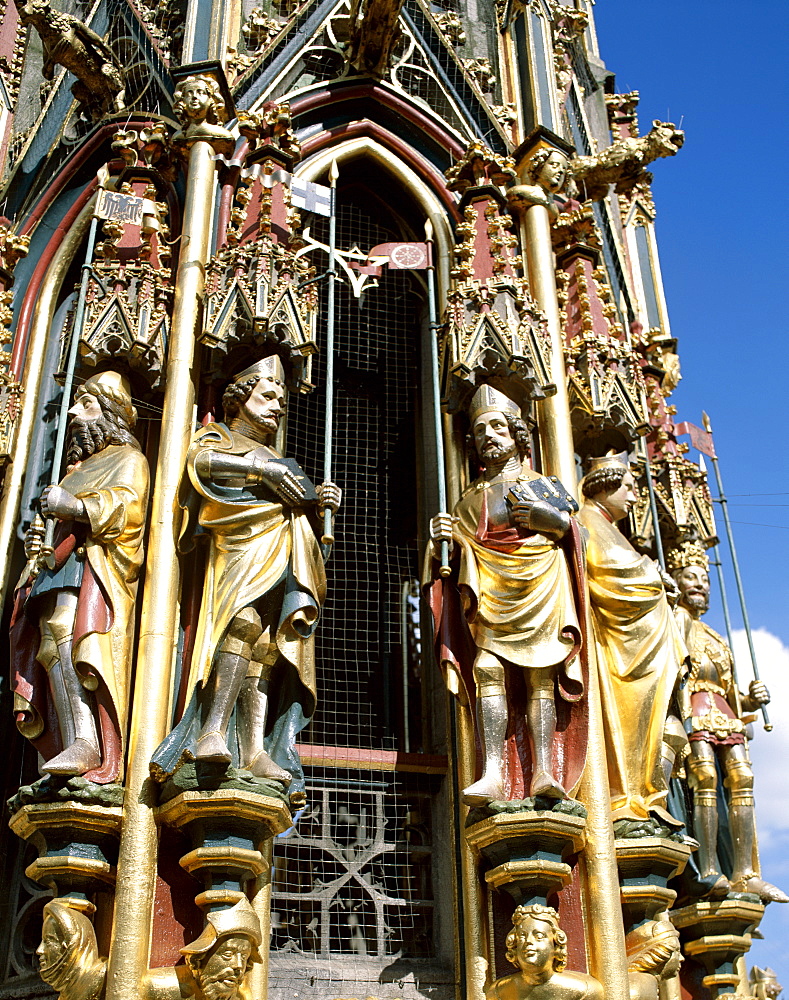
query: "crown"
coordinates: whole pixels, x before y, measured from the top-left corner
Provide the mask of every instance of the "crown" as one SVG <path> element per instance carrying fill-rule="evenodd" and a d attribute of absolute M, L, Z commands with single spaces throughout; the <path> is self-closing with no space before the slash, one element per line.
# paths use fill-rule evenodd
<path fill-rule="evenodd" d="M 240 372 L 233 379 L 234 383 L 239 383 L 249 381 L 253 376 L 259 379 L 266 377 L 278 381 L 283 384 L 285 383 L 285 374 L 283 365 L 279 355 L 274 354 L 266 357 Z"/>
<path fill-rule="evenodd" d="M 703 546 L 696 540 L 688 540 L 680 543 L 668 551 L 666 555 L 667 571 L 672 573 L 690 566 L 702 566 L 705 570 L 709 570 L 709 558 Z"/>
<path fill-rule="evenodd" d="M 258 949 L 262 942 L 262 937 L 259 918 L 245 897 L 231 907 L 206 914 L 207 925 L 197 939 L 181 949 L 180 953 L 184 955 L 201 954 L 209 951 L 220 938 L 224 937 L 242 935 L 248 938 L 253 945 L 251 957 L 255 961 L 260 961 Z"/>
<path fill-rule="evenodd" d="M 472 425 L 482 414 L 495 411 L 521 418 L 521 410 L 513 400 L 501 391 L 490 385 L 485 384 L 478 389 L 474 395 L 469 406 L 469 415 Z"/>
<path fill-rule="evenodd" d="M 588 474 L 605 468 L 622 469 L 629 471 L 629 457 L 627 452 L 617 453 L 612 449 L 605 455 L 591 458 L 589 462 Z"/>
<path fill-rule="evenodd" d="M 133 428 L 137 419 L 137 412 L 132 403 L 130 385 L 126 377 L 117 372 L 109 370 L 92 376 L 85 381 L 77 391 L 80 392 L 99 393 L 110 399 L 122 408 L 129 424 Z"/>

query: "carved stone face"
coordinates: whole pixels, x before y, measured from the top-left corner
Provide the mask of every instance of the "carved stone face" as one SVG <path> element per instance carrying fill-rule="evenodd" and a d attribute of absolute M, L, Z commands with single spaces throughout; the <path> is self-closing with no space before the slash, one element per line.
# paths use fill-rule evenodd
<path fill-rule="evenodd" d="M 245 935 L 234 935 L 221 938 L 210 952 L 205 960 L 195 972 L 195 977 L 203 993 L 207 1000 L 235 1000 L 246 973 L 253 945 Z"/>
<path fill-rule="evenodd" d="M 49 914 L 44 918 L 41 942 L 37 948 L 36 953 L 39 959 L 39 970 L 41 978 L 51 985 L 56 985 L 52 980 L 58 978 L 57 972 L 64 954 L 70 948 L 70 942 L 64 936 L 63 929 L 57 920 Z"/>
<path fill-rule="evenodd" d="M 710 584 L 708 573 L 702 566 L 686 566 L 673 574 L 680 593 L 680 604 L 692 612 L 702 613 L 706 612 L 709 606 Z"/>
<path fill-rule="evenodd" d="M 100 404 L 96 396 L 89 392 L 78 392 L 73 404 L 68 412 L 70 417 L 79 419 L 89 422 L 99 419 L 104 415 Z"/>
<path fill-rule="evenodd" d="M 555 945 L 552 925 L 548 922 L 529 916 L 520 923 L 515 932 L 516 936 L 516 944 L 515 951 L 517 963 L 522 972 L 531 974 L 554 970 L 554 961 Z"/>
<path fill-rule="evenodd" d="M 539 184 L 543 187 L 552 192 L 558 192 L 564 185 L 567 178 L 567 160 L 560 152 L 552 152 L 540 170 L 537 179 Z"/>
<path fill-rule="evenodd" d="M 254 426 L 264 433 L 273 436 L 277 432 L 284 409 L 285 389 L 282 384 L 268 377 L 264 377 L 259 380 L 253 389 L 249 398 L 241 407 L 241 415 L 250 424 Z"/>
<path fill-rule="evenodd" d="M 181 97 L 184 107 L 184 114 L 192 121 L 201 122 L 205 120 L 212 108 L 213 100 L 207 84 L 200 79 L 186 81 L 181 91 Z"/>
<path fill-rule="evenodd" d="M 619 487 L 611 491 L 604 491 L 596 495 L 594 499 L 611 517 L 614 522 L 624 519 L 637 502 L 638 497 L 635 491 L 635 483 L 631 473 L 626 471 Z"/>
<path fill-rule="evenodd" d="M 498 411 L 490 411 L 481 415 L 475 420 L 472 428 L 476 449 L 480 459 L 484 465 L 505 461 L 517 454 L 517 447 L 504 414 Z"/>

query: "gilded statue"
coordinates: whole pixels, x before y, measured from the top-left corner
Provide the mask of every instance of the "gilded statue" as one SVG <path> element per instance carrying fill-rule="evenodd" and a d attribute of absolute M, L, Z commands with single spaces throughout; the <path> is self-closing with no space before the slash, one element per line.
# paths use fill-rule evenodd
<path fill-rule="evenodd" d="M 435 578 L 442 542 L 448 542 L 454 568 L 452 584 L 461 599 L 473 650 L 464 650 L 463 635 L 446 640 L 456 648 L 441 652 L 442 663 L 471 669 L 476 696 L 477 723 L 484 755 L 482 777 L 464 790 L 462 799 L 473 806 L 507 798 L 504 780 L 504 749 L 508 726 L 508 702 L 504 667 L 520 668 L 526 687 L 526 716 L 533 772 L 528 794 L 562 799 L 567 793 L 555 772 L 553 749 L 557 725 L 556 694 L 569 703 L 578 702 L 584 692 L 579 662 L 580 632 L 568 560 L 559 540 L 571 535 L 573 502 L 555 478 L 544 477 L 528 468 L 529 433 L 516 403 L 496 388 L 485 385 L 476 392 L 470 406 L 471 436 L 484 473 L 463 494 L 452 515 L 442 512 L 432 519 L 430 528 L 433 563 L 425 575 Z M 446 602 L 433 612 L 447 624 L 455 618 Z"/>
<path fill-rule="evenodd" d="M 560 151 L 546 146 L 538 149 L 529 162 L 527 169 L 529 184 L 514 185 L 508 189 L 507 196 L 510 206 L 517 211 L 533 205 L 541 205 L 548 209 L 551 216 L 556 217 L 560 213 L 555 198 L 565 190 L 569 177 L 569 161 L 566 155 Z"/>
<path fill-rule="evenodd" d="M 750 977 L 751 995 L 759 1000 L 777 1000 L 783 990 L 782 986 L 779 982 L 776 974 L 770 967 L 763 969 L 755 965 L 751 970 Z"/>
<path fill-rule="evenodd" d="M 601 984 L 589 974 L 565 971 L 567 959 L 567 935 L 560 929 L 557 911 L 550 907 L 534 904 L 526 906 L 517 906 L 513 916 L 513 927 L 506 939 L 507 959 L 520 970 L 496 981 L 486 990 L 486 1000 L 578 1000 L 602 1000 L 604 994 Z"/>
<path fill-rule="evenodd" d="M 124 110 L 124 95 L 125 83 L 123 70 L 118 59 L 101 37 L 74 16 L 54 9 L 48 0 L 15 0 L 22 26 L 33 26 L 41 37 L 44 59 L 42 74 L 46 80 L 53 80 L 56 65 L 62 65 L 78 78 L 71 89 L 73 95 L 90 113 L 94 120 Z"/>
<path fill-rule="evenodd" d="M 197 140 L 208 141 L 218 153 L 231 154 L 236 144 L 231 132 L 223 127 L 227 117 L 225 102 L 218 83 L 212 77 L 205 75 L 194 75 L 182 80 L 175 89 L 173 97 L 173 113 L 183 127 L 173 137 L 173 143 L 188 146 Z"/>
<path fill-rule="evenodd" d="M 262 941 L 259 919 L 246 899 L 242 899 L 231 908 L 207 913 L 206 927 L 198 939 L 182 948 L 187 970 L 197 988 L 194 992 L 196 1000 L 246 1000 L 249 995 L 243 984 L 249 968 L 253 963 L 262 961 L 259 951 Z M 186 977 L 177 966 L 175 971 L 181 980 Z"/>
<path fill-rule="evenodd" d="M 584 501 L 577 518 L 588 533 L 586 556 L 593 633 L 599 672 L 607 749 L 611 806 L 614 819 L 646 820 L 652 812 L 660 821 L 678 825 L 665 808 L 668 788 L 663 763 L 663 740 L 685 742 L 681 724 L 668 711 L 688 653 L 667 598 L 667 586 L 674 586 L 651 559 L 638 553 L 617 527 L 636 502 L 635 484 L 625 455 L 610 455 L 592 461 L 591 469 L 582 482 Z"/>
<path fill-rule="evenodd" d="M 753 774 L 747 750 L 745 713 L 752 712 L 771 700 L 764 682 L 751 681 L 748 695 L 740 694 L 734 682 L 732 653 L 724 639 L 700 619 L 708 609 L 710 589 L 708 573 L 709 561 L 704 549 L 696 542 L 686 541 L 671 550 L 668 556 L 668 567 L 676 582 L 680 595 L 676 615 L 690 655 L 690 672 L 681 693 L 682 716 L 689 734 L 690 752 L 687 764 L 693 796 L 694 835 L 699 842 L 698 861 L 701 876 L 713 883 L 712 895 L 725 896 L 731 891 L 756 893 L 764 902 L 789 902 L 789 897 L 779 889 L 759 877 L 755 837 L 755 817 L 753 791 Z M 717 857 L 719 768 L 725 776 L 725 786 L 728 790 L 728 818 L 734 854 L 733 871 L 729 879 L 719 870 Z"/>
<path fill-rule="evenodd" d="M 279 356 L 271 355 L 241 372 L 224 392 L 223 407 L 227 423 L 211 423 L 197 430 L 188 452 L 184 502 L 191 518 L 184 531 L 188 546 L 195 531 L 208 539 L 207 567 L 188 684 L 187 706 L 181 722 L 157 749 L 152 762 L 152 774 L 163 781 L 187 760 L 240 767 L 261 778 L 279 781 L 288 787 L 295 776 L 292 796 L 302 789 L 303 775 L 294 740 L 314 711 L 316 696 L 314 634 L 326 591 L 323 553 L 316 538 L 325 508 L 337 513 L 342 491 L 329 481 L 315 489 L 295 462 L 284 458 L 272 446 L 285 410 L 284 372 Z"/>
<path fill-rule="evenodd" d="M 662 920 L 647 920 L 630 931 L 626 934 L 625 942 L 628 965 L 628 977 L 630 988 L 630 1000 L 660 1000 L 660 983 L 677 975 L 683 959 L 677 930 L 667 918 Z"/>
<path fill-rule="evenodd" d="M 42 939 L 36 951 L 39 961 L 39 976 L 64 1000 L 97 1000 L 103 995 L 106 973 L 106 962 L 100 958 L 93 925 L 86 915 L 55 899 L 44 905 Z"/>
<path fill-rule="evenodd" d="M 59 484 L 45 488 L 39 504 L 44 517 L 57 519 L 53 553 L 44 553 L 35 523 L 28 532 L 26 547 L 30 557 L 17 592 L 11 628 L 11 660 L 17 726 L 43 757 L 42 773 L 67 776 L 83 775 L 102 785 L 117 780 L 121 772 L 129 693 L 136 592 L 143 561 L 143 541 L 149 489 L 149 466 L 133 433 L 137 417 L 126 378 L 108 370 L 91 377 L 78 388 L 69 415 L 66 474 Z"/>
<path fill-rule="evenodd" d="M 261 962 L 260 950 L 262 938 L 259 919 L 247 899 L 243 898 L 233 906 L 207 913 L 205 929 L 197 939 L 180 949 L 185 964 L 149 970 L 139 994 L 162 1000 L 249 1000 L 250 994 L 245 982 L 251 964 Z M 61 1000 L 99 1000 L 104 995 L 107 962 L 99 957 L 94 927 L 86 915 L 57 900 L 51 900 L 44 908 L 42 940 L 37 949 L 41 978 L 59 994 Z"/>

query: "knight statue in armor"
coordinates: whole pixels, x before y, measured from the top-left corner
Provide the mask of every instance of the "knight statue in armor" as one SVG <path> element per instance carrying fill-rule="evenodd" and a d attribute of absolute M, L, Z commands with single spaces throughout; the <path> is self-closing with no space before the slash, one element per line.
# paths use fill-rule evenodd
<path fill-rule="evenodd" d="M 292 785 L 290 797 L 303 795 L 303 774 L 295 745 L 296 736 L 313 714 L 316 696 L 314 634 L 326 591 L 324 555 L 316 538 L 325 507 L 337 512 L 342 493 L 333 482 L 315 489 L 295 462 L 282 457 L 272 446 L 285 409 L 284 371 L 280 359 L 274 354 L 242 371 L 224 393 L 223 406 L 227 423 L 211 423 L 197 430 L 188 451 L 184 503 L 191 520 L 183 531 L 188 546 L 195 534 L 208 536 L 207 566 L 191 664 L 184 717 L 155 752 L 150 770 L 157 780 L 164 780 L 188 760 L 242 768 L 255 776 Z"/>
<path fill-rule="evenodd" d="M 603 990 L 599 982 L 588 974 L 565 971 L 567 959 L 567 935 L 560 929 L 557 911 L 550 907 L 534 904 L 528 906 L 518 905 L 513 915 L 513 928 L 506 938 L 507 958 L 519 971 L 495 981 L 486 991 L 486 1000 L 602 1000 Z"/>
<path fill-rule="evenodd" d="M 519 667 L 526 687 L 525 712 L 531 756 L 531 782 L 525 786 L 527 795 L 563 798 L 567 793 L 556 772 L 553 749 L 557 726 L 556 696 L 575 704 L 582 698 L 583 682 L 578 656 L 581 638 L 568 559 L 559 541 L 573 532 L 575 502 L 556 479 L 542 476 L 527 467 L 528 431 L 516 402 L 488 384 L 476 392 L 470 406 L 471 437 L 484 472 L 463 494 L 452 516 L 442 511 L 430 521 L 432 565 L 426 569 L 426 579 L 433 579 L 442 541 L 448 541 L 453 568 L 452 591 L 463 605 L 455 637 L 443 638 L 440 658 L 450 682 L 468 666 L 474 679 L 464 686 L 475 690 L 477 722 L 484 756 L 481 777 L 462 792 L 466 804 L 477 805 L 508 798 L 504 775 L 504 754 L 508 728 L 507 666 Z M 445 598 L 439 611 L 431 595 L 431 603 L 439 634 L 445 636 L 453 616 Z M 460 632 L 471 640 L 465 652 Z"/>
<path fill-rule="evenodd" d="M 734 682 L 732 652 L 722 637 L 700 619 L 709 607 L 710 584 L 708 574 L 709 560 L 703 548 L 696 542 L 686 540 L 668 553 L 667 563 L 681 593 L 676 615 L 690 655 L 690 673 L 680 695 L 682 716 L 689 734 L 690 752 L 687 764 L 693 796 L 694 835 L 699 842 L 698 861 L 701 876 L 713 883 L 712 896 L 726 896 L 730 891 L 755 893 L 765 902 L 789 902 L 789 896 L 759 877 L 755 837 L 753 774 L 747 750 L 745 713 L 756 711 L 771 700 L 767 689 L 761 681 L 751 681 L 748 695 L 742 695 Z M 724 774 L 728 795 L 728 817 L 733 849 L 733 871 L 729 878 L 720 872 L 716 851 L 719 821 L 718 810 L 718 765 Z"/>
<path fill-rule="evenodd" d="M 664 758 L 664 742 L 684 745 L 686 741 L 680 722 L 668 713 L 688 655 L 667 597 L 667 588 L 675 592 L 673 581 L 650 558 L 639 553 L 617 527 L 636 503 L 635 483 L 625 454 L 595 458 L 582 483 L 584 502 L 577 518 L 588 533 L 586 556 L 593 634 L 599 670 L 613 818 L 640 821 L 653 817 L 672 826 L 681 825 L 665 810 L 668 788 Z"/>
<path fill-rule="evenodd" d="M 137 416 L 125 377 L 107 370 L 90 378 L 79 387 L 69 414 L 66 475 L 59 484 L 47 487 L 39 501 L 43 516 L 57 519 L 53 553 L 44 553 L 36 521 L 27 532 L 26 547 L 29 559 L 18 588 L 11 628 L 12 671 L 17 727 L 30 739 L 43 759 L 42 773 L 65 776 L 82 776 L 104 785 L 120 778 L 129 693 L 136 590 L 143 562 L 143 540 L 149 488 L 149 466 L 133 433 Z"/>

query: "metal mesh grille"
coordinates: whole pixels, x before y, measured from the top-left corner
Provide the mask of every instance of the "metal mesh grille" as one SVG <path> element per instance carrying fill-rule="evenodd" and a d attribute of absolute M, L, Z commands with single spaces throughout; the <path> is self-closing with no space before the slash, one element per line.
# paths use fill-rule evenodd
<path fill-rule="evenodd" d="M 391 696 L 403 664 L 401 647 L 403 582 L 419 576 L 416 540 L 415 411 L 420 304 L 408 271 L 385 271 L 380 287 L 365 294 L 360 305 L 346 284 L 336 284 L 334 477 L 344 491 L 343 506 L 336 524 L 336 544 L 327 568 L 328 594 L 317 636 L 320 689 L 319 708 L 303 740 L 309 743 L 394 750 L 399 749 Z M 290 401 L 287 451 L 304 463 L 305 470 L 316 483 L 322 481 L 325 361 L 321 356 L 313 373 L 320 388 L 309 398 Z M 371 248 L 395 235 L 378 226 L 355 204 L 344 206 L 338 225 L 338 246 Z"/>
<path fill-rule="evenodd" d="M 417 284 L 407 271 L 384 271 L 378 286 L 355 300 L 347 284 L 337 284 L 335 374 L 334 478 L 345 491 L 336 525 L 336 544 L 327 568 L 329 592 L 317 635 L 319 706 L 310 727 L 301 734 L 309 803 L 294 829 L 276 841 L 272 876 L 271 996 L 421 996 L 427 976 L 432 996 L 452 993 L 452 972 L 435 961 L 433 811 L 444 784 L 438 775 L 394 772 L 394 750 L 421 750 L 420 653 L 417 589 L 419 551 L 416 543 L 418 366 L 422 303 Z M 316 482 L 322 481 L 325 361 L 322 356 L 312 373 L 319 388 L 309 397 L 290 400 L 287 448 Z M 365 249 L 401 236 L 373 218 L 370 198 L 356 187 L 339 197 L 337 246 L 346 250 L 355 244 Z M 316 224 L 313 235 L 324 240 L 327 233 Z"/>

